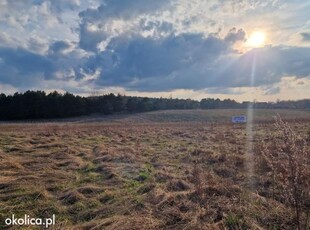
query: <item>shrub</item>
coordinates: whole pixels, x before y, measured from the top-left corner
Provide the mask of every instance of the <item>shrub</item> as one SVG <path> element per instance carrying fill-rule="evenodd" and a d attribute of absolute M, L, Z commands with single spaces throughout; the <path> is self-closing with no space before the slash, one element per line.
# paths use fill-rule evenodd
<path fill-rule="evenodd" d="M 297 135 L 291 128 L 288 123 L 284 122 L 278 114 L 275 119 L 276 134 L 268 138 L 268 142 L 263 142 L 261 151 L 264 158 L 272 173 L 273 181 L 273 197 L 275 187 L 279 188 L 283 200 L 294 208 L 296 216 L 296 220 L 297 228 L 300 229 L 306 228 L 308 224 L 310 204 L 310 182 L 309 147 L 306 140 Z"/>

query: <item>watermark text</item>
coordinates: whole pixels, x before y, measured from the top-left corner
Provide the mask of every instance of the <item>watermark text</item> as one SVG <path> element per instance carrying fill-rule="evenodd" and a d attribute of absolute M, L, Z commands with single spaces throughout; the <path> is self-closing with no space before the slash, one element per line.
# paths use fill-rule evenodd
<path fill-rule="evenodd" d="M 51 218 L 33 218 L 26 214 L 25 213 L 24 217 L 18 218 L 13 214 L 12 215 L 10 218 L 6 218 L 5 221 L 5 225 L 12 226 L 24 226 L 22 225 L 28 226 L 32 225 L 33 226 L 42 226 L 46 228 L 51 227 L 49 226 L 55 225 L 55 222 L 56 218 L 54 213 Z"/>

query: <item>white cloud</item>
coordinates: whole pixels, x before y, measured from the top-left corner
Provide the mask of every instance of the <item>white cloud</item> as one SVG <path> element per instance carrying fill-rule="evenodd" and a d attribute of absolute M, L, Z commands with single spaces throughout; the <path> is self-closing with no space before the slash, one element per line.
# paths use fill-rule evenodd
<path fill-rule="evenodd" d="M 0 93 L 8 94 L 12 94 L 18 91 L 18 88 L 15 87 L 11 85 L 7 84 L 2 84 L 0 81 Z"/>

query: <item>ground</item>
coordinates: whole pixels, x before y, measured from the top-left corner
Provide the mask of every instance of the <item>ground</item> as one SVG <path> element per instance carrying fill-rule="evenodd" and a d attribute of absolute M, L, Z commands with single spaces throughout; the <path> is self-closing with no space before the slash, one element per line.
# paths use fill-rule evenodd
<path fill-rule="evenodd" d="M 56 224 L 53 229 L 290 229 L 295 228 L 294 209 L 285 202 L 272 196 L 270 175 L 264 165 L 259 146 L 266 136 L 274 131 L 273 116 L 279 112 L 283 117 L 299 135 L 305 138 L 310 137 L 310 111 L 268 110 L 254 110 L 253 136 L 249 139 L 245 124 L 230 124 L 230 116 L 246 114 L 244 110 L 223 110 L 199 111 L 164 111 L 130 115 L 120 115 L 102 118 L 96 117 L 67 120 L 58 122 L 0 123 L 0 229 L 4 228 L 4 219 L 13 214 L 20 216 L 27 214 L 33 217 L 49 217 L 56 214 Z M 253 155 L 249 160 L 248 153 L 250 148 Z"/>

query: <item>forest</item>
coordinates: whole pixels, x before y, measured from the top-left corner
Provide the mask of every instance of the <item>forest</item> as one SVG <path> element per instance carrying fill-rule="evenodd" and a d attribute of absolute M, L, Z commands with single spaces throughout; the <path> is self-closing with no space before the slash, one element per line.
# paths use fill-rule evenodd
<path fill-rule="evenodd" d="M 56 91 L 49 93 L 42 91 L 27 91 L 23 93 L 17 93 L 10 95 L 0 94 L 0 120 L 44 119 L 73 117 L 83 115 L 100 114 L 107 115 L 117 113 L 133 113 L 159 110 L 198 109 L 223 109 L 246 108 L 253 105 L 253 108 L 288 109 L 310 109 L 310 99 L 295 101 L 259 102 L 244 102 L 240 103 L 230 99 L 219 100 L 221 99 L 206 98 L 199 101 L 190 99 L 159 98 L 139 97 L 134 97 L 130 96 L 109 94 L 98 96 L 83 97 L 67 92 L 63 94 Z"/>

